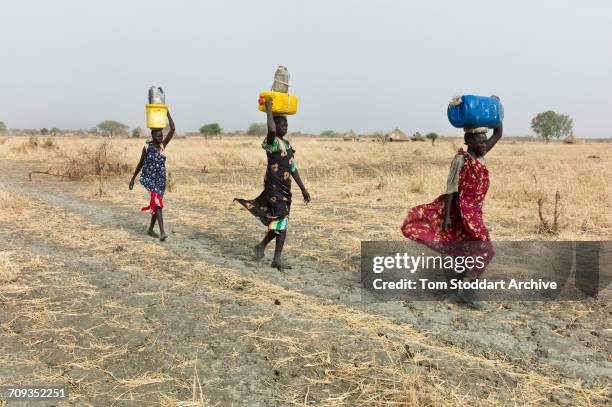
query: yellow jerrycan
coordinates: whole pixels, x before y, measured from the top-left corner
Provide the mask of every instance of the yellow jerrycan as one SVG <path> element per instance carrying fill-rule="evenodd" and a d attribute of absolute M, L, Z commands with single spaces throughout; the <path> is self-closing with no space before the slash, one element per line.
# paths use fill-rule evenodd
<path fill-rule="evenodd" d="M 167 127 L 167 116 L 168 108 L 166 104 L 146 104 L 146 115 L 147 127 L 151 129 L 162 129 Z"/>
<path fill-rule="evenodd" d="M 165 95 L 163 90 L 161 87 L 151 86 L 148 93 L 148 103 L 146 106 L 146 115 L 147 127 L 153 129 L 162 129 L 167 127 L 167 116 L 168 108 L 165 102 Z"/>
<path fill-rule="evenodd" d="M 296 114 L 298 105 L 298 100 L 297 96 L 288 93 L 271 91 L 265 91 L 260 93 L 259 98 L 259 111 L 266 112 L 265 101 L 267 99 L 271 99 L 272 103 L 272 113 L 275 115 L 292 115 Z"/>

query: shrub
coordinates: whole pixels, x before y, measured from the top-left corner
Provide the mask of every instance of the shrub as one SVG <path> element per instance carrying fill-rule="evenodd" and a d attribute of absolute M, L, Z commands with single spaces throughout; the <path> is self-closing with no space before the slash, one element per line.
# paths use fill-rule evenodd
<path fill-rule="evenodd" d="M 119 122 L 112 120 L 107 120 L 97 125 L 97 128 L 106 135 L 112 136 L 117 134 L 126 132 L 129 126 L 123 124 Z"/>
<path fill-rule="evenodd" d="M 247 132 L 247 134 L 252 135 L 259 136 L 263 135 L 267 133 L 267 124 L 265 123 L 253 123 L 248 127 Z"/>
<path fill-rule="evenodd" d="M 332 130 L 326 130 L 320 133 L 321 138 L 322 137 L 334 137 L 338 134 L 334 131 Z"/>
<path fill-rule="evenodd" d="M 222 132 L 222 128 L 220 127 L 218 123 L 209 123 L 211 124 L 206 124 L 200 127 L 199 131 L 201 134 L 206 136 L 211 135 L 216 135 Z"/>

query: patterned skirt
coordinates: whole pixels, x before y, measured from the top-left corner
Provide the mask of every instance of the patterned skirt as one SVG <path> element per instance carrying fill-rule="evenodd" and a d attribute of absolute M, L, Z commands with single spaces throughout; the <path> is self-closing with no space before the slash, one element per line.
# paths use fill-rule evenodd
<path fill-rule="evenodd" d="M 262 223 L 272 231 L 279 232 L 287 229 L 288 226 L 290 207 L 291 202 L 276 196 L 269 197 L 265 190 L 256 199 L 248 200 L 237 198 L 234 199 L 249 211 L 253 215 L 259 218 Z"/>

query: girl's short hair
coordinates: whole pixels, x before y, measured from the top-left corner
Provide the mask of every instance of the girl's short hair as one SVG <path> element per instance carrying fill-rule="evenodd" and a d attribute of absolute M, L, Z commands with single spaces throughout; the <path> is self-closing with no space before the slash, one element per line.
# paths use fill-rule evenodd
<path fill-rule="evenodd" d="M 466 129 L 465 130 L 464 137 L 464 141 L 466 144 L 477 136 L 483 134 L 487 135 L 486 134 L 488 129 L 484 128 L 480 127 L 482 128 Z"/>

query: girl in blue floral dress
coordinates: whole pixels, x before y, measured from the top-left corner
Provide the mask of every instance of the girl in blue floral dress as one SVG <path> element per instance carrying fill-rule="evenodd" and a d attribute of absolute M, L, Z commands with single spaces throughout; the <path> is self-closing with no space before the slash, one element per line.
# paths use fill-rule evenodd
<path fill-rule="evenodd" d="M 129 185 L 129 189 L 133 190 L 135 179 L 142 168 L 142 173 L 140 177 L 140 182 L 150 194 L 150 201 L 148 206 L 142 208 L 141 211 L 150 211 L 152 215 L 149 228 L 147 234 L 154 237 L 159 237 L 161 241 L 166 240 L 167 236 L 164 230 L 163 219 L 163 197 L 166 185 L 166 173 L 165 164 L 166 158 L 164 150 L 174 135 L 175 129 L 174 123 L 168 111 L 168 121 L 170 129 L 167 135 L 164 137 L 162 129 L 151 129 L 152 140 L 148 140 L 143 148 L 141 156 Z M 159 236 L 153 231 L 156 221 L 159 226 L 160 232 Z"/>

